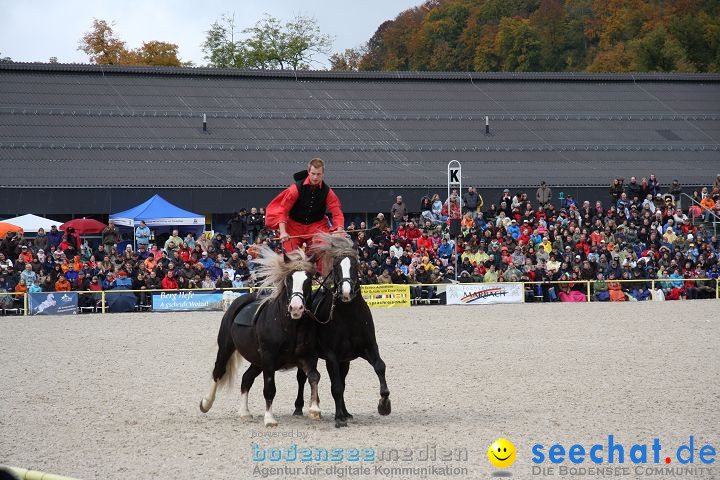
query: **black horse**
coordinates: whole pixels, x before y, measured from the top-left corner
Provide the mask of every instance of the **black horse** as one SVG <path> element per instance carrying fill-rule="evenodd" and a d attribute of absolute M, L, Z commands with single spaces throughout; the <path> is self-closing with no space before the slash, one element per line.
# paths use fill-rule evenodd
<path fill-rule="evenodd" d="M 335 235 L 324 235 L 317 239 L 313 249 L 314 254 L 321 256 L 325 273 L 332 269 L 332 283 L 324 282 L 315 296 L 312 308 L 319 321 L 317 331 L 318 355 L 325 360 L 327 369 L 331 382 L 331 390 L 336 406 L 335 427 L 347 426 L 347 420 L 352 417 L 346 407 L 344 399 L 345 381 L 351 361 L 357 358 L 363 358 L 374 368 L 380 383 L 380 398 L 377 411 L 383 416 L 391 413 L 391 404 L 385 374 L 386 366 L 379 353 L 371 311 L 360 292 L 358 277 L 358 258 L 357 251 L 349 239 Z M 301 415 L 304 402 L 304 382 L 310 379 L 302 369 L 297 370 L 298 391 L 294 415 Z"/>
<path fill-rule="evenodd" d="M 218 351 L 212 376 L 213 380 L 209 394 L 200 401 L 200 410 L 205 413 L 212 407 L 218 386 L 231 383 L 235 379 L 237 365 L 243 357 L 251 364 L 241 379 L 241 417 L 251 417 L 248 408 L 248 392 L 258 374 L 263 373 L 266 407 L 264 422 L 266 426 L 276 426 L 277 422 L 272 413 L 272 404 L 276 391 L 274 375 L 277 370 L 297 367 L 303 371 L 310 381 L 312 393 L 312 409 L 319 416 L 317 386 L 320 376 L 317 371 L 316 334 L 316 321 L 307 316 L 306 306 L 311 295 L 311 283 L 315 268 L 315 259 L 307 259 L 301 251 L 280 256 L 265 246 L 257 262 L 260 266 L 257 274 L 264 279 L 259 297 L 251 294 L 237 298 L 224 314 L 218 335 Z M 242 326 L 233 322 L 241 308 L 258 309 L 253 326 Z"/>

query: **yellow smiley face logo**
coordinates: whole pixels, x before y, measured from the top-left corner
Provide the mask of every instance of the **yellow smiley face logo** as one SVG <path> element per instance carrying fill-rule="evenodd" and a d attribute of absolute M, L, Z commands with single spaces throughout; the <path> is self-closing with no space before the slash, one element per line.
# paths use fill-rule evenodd
<path fill-rule="evenodd" d="M 500 438 L 491 445 L 488 451 L 488 458 L 493 465 L 499 468 L 505 468 L 511 466 L 515 460 L 516 452 L 514 445 L 504 438 Z"/>

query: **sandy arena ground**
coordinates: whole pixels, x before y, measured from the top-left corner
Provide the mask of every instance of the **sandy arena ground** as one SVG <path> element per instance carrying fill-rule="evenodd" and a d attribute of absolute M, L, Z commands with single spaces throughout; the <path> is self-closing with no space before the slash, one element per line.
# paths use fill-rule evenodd
<path fill-rule="evenodd" d="M 694 436 L 694 467 L 705 467 L 698 458 L 700 448 L 708 443 L 720 451 L 720 354 L 720 304 L 716 301 L 608 304 L 564 304 L 427 307 L 375 311 L 376 326 L 392 400 L 392 415 L 383 418 L 377 414 L 378 386 L 373 370 L 363 361 L 353 362 L 348 379 L 347 404 L 355 418 L 347 429 L 336 429 L 332 420 L 334 411 L 325 365 L 320 366 L 323 419 L 316 421 L 291 416 L 296 389 L 294 371 L 277 375 L 278 392 L 274 409 L 280 425 L 272 430 L 261 425 L 264 406 L 260 377 L 250 394 L 251 423 L 238 417 L 239 389 L 220 393 L 210 413 L 201 414 L 197 405 L 207 389 L 215 354 L 212 346 L 222 313 L 84 315 L 73 317 L 0 317 L 0 463 L 87 479 L 131 479 L 262 478 L 260 467 L 291 467 L 303 470 L 299 474 L 271 473 L 268 478 L 338 478 L 327 467 L 366 467 L 369 474 L 346 474 L 344 478 L 488 478 L 498 470 L 488 462 L 487 447 L 501 436 L 517 447 L 517 460 L 508 470 L 517 478 L 549 478 L 532 472 L 532 448 L 537 442 L 545 446 L 582 444 L 587 449 L 597 442 L 607 447 L 609 434 L 628 451 L 634 443 L 650 445 L 658 437 L 662 447 L 660 468 L 666 456 L 672 457 L 671 467 L 679 467 L 674 451 Z M 377 452 L 391 447 L 415 449 L 412 461 L 340 462 L 253 462 L 252 442 L 262 447 L 371 448 Z M 467 461 L 417 461 L 418 449 L 434 448 L 439 456 L 441 448 L 467 452 Z M 457 474 L 390 474 L 390 468 L 441 467 L 449 463 Z M 698 470 L 681 478 L 720 478 L 720 461 L 710 472 Z M 627 478 L 645 478 L 626 457 Z M 614 478 L 585 475 L 559 475 L 557 465 L 551 478 Z M 565 459 L 564 466 L 596 467 L 589 459 L 576 466 Z M 318 467 L 318 473 L 306 475 L 305 467 Z M 646 478 L 677 478 L 673 475 L 654 475 Z M 286 437 L 266 438 L 269 431 Z"/>

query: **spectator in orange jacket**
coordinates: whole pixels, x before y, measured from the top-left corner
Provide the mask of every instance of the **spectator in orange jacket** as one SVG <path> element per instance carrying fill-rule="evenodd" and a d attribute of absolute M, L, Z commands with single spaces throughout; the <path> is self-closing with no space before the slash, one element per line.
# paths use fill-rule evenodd
<path fill-rule="evenodd" d="M 703 210 L 702 214 L 704 221 L 708 221 L 711 219 L 711 215 L 715 206 L 715 202 L 713 198 L 712 199 L 709 195 L 702 199 L 700 203 Z"/>
<path fill-rule="evenodd" d="M 610 281 L 607 282 L 608 292 L 610 297 L 610 301 L 627 301 L 625 294 L 622 290 L 620 283 L 615 281 L 615 276 L 612 274 L 610 274 Z"/>
<path fill-rule="evenodd" d="M 71 291 L 71 286 L 70 282 L 67 281 L 65 276 L 64 274 L 60 274 L 55 284 L 55 291 L 60 292 L 64 291 L 68 292 Z"/>
<path fill-rule="evenodd" d="M 33 259 L 33 255 L 29 248 L 27 246 L 23 245 L 21 248 L 21 252 L 19 256 L 19 257 L 23 262 L 23 263 L 27 264 L 31 263 Z"/>

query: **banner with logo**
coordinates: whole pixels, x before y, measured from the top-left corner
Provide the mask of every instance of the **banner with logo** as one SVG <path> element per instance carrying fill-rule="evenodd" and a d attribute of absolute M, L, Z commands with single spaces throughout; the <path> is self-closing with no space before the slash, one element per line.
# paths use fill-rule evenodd
<path fill-rule="evenodd" d="M 499 283 L 495 284 L 456 284 L 448 285 L 446 291 L 447 305 L 468 305 L 485 304 L 508 303 L 522 303 L 524 293 L 522 284 L 518 283 Z"/>
<path fill-rule="evenodd" d="M 44 292 L 40 293 L 28 293 L 28 306 L 30 315 L 62 315 L 77 314 L 78 302 L 78 294 L 75 292 L 53 292 L 47 293 Z"/>
<path fill-rule="evenodd" d="M 188 291 L 188 292 L 167 292 L 156 293 L 152 295 L 152 309 L 156 311 L 184 311 L 207 310 L 223 310 L 223 293 L 204 293 Z"/>
<path fill-rule="evenodd" d="M 362 294 L 368 305 L 372 308 L 410 307 L 410 289 L 408 285 L 402 285 L 384 284 L 382 285 L 362 285 L 361 290 Z"/>

